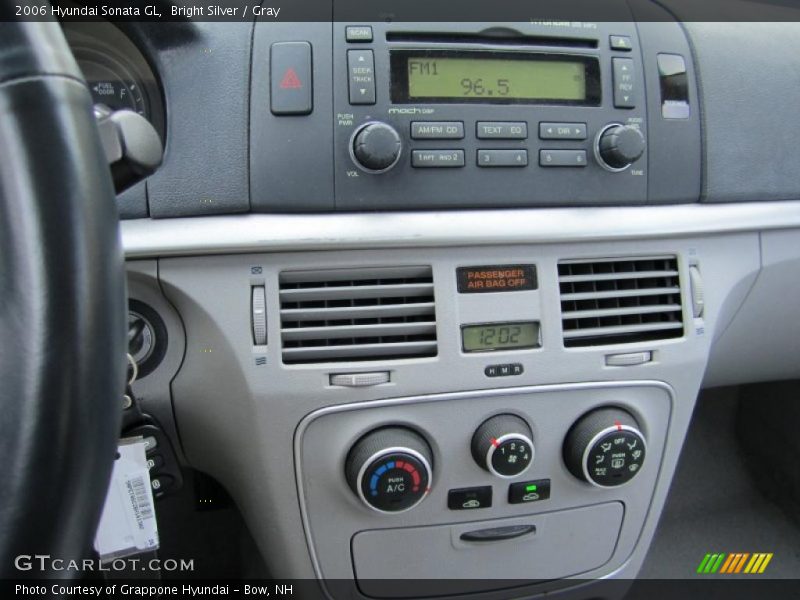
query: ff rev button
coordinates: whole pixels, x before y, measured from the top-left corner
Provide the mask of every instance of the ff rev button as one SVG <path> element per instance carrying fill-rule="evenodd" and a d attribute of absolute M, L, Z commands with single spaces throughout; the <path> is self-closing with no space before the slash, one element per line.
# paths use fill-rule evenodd
<path fill-rule="evenodd" d="M 272 44 L 270 54 L 270 96 L 271 112 L 276 115 L 306 115 L 311 113 L 313 108 L 312 91 L 312 51 L 310 43 L 302 41 L 296 42 L 277 42 Z"/>

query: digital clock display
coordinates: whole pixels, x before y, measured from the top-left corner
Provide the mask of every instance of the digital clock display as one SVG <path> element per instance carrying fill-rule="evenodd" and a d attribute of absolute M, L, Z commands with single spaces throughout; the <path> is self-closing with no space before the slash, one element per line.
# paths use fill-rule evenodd
<path fill-rule="evenodd" d="M 397 51 L 392 54 L 393 102 L 455 102 L 583 104 L 596 105 L 599 101 L 599 78 L 596 59 L 590 57 L 550 54 L 462 51 Z"/>
<path fill-rule="evenodd" d="M 501 322 L 462 326 L 462 345 L 464 352 L 477 352 L 531 348 L 540 347 L 540 327 L 538 322 Z"/>

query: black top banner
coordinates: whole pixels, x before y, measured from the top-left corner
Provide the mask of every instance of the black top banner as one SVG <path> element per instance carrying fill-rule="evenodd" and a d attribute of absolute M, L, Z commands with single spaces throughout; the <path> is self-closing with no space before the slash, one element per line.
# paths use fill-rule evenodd
<path fill-rule="evenodd" d="M 0 5 L 0 21 L 29 20 L 89 21 L 99 19 L 114 21 L 185 22 L 241 21 L 320 22 L 338 21 L 351 23 L 390 22 L 531 22 L 558 25 L 566 22 L 655 21 L 671 20 L 690 21 L 800 21 L 800 0 L 631 0 L 460 0 L 456 2 L 443 0 L 267 0 L 263 3 L 253 0 L 58 0 L 52 2 L 29 0 L 4 0 Z"/>

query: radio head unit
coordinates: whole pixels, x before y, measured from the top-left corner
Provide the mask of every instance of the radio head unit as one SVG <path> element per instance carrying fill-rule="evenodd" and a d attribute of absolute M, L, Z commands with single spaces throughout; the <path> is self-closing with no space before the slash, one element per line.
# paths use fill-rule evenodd
<path fill-rule="evenodd" d="M 257 23 L 254 56 L 269 56 L 269 81 L 254 68 L 253 89 L 252 201 L 254 210 L 357 210 L 586 205 L 614 205 L 698 201 L 700 172 L 700 136 L 696 93 L 688 43 L 676 23 L 407 23 L 299 23 L 291 29 Z M 659 57 L 669 55 L 672 79 L 676 65 L 683 65 L 683 97 L 675 100 L 675 86 L 664 87 Z M 670 112 L 663 109 L 662 89 L 669 89 Z M 287 140 L 283 148 L 265 143 L 267 138 Z M 291 177 L 292 186 L 281 184 L 275 177 Z M 295 112 L 286 99 L 299 98 Z M 286 59 L 283 53 L 286 45 L 295 45 Z M 294 76 L 287 78 L 286 68 L 294 68 Z"/>

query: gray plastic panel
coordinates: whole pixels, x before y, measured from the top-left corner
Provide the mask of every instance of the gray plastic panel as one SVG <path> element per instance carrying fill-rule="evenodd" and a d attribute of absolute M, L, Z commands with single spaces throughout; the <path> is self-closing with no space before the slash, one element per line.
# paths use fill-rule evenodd
<path fill-rule="evenodd" d="M 175 413 L 189 464 L 218 478 L 235 498 L 276 577 L 311 577 L 315 575 L 303 529 L 292 450 L 297 426 L 308 414 L 326 407 L 395 398 L 473 390 L 491 390 L 495 399 L 504 387 L 553 385 L 562 382 L 617 382 L 646 379 L 667 382 L 675 392 L 672 420 L 650 506 L 636 548 L 616 574 L 630 578 L 636 574 L 656 525 L 700 385 L 711 341 L 730 321 L 760 264 L 757 233 L 611 242 L 498 245 L 499 233 L 493 245 L 353 250 L 167 258 L 158 263 L 163 291 L 180 314 L 186 329 L 186 350 L 181 369 L 172 382 Z M 436 289 L 438 357 L 424 359 L 364 362 L 341 365 L 283 365 L 281 361 L 278 284 L 279 272 L 287 270 L 416 265 L 432 264 Z M 697 323 L 685 312 L 687 328 L 684 338 L 663 342 L 567 350 L 562 345 L 556 266 L 558 259 L 677 254 L 682 281 L 686 282 L 689 260 L 699 260 L 706 285 L 706 317 Z M 542 325 L 542 348 L 529 351 L 465 354 L 460 350 L 459 325 L 466 322 L 538 318 Z M 540 290 L 504 294 L 458 295 L 454 271 L 461 265 L 536 264 Z M 268 347 L 253 347 L 248 299 L 251 285 L 265 285 L 268 319 Z M 355 389 L 330 386 L 330 374 L 377 371 L 391 371 L 391 383 Z M 653 361 L 632 367 L 606 367 L 607 354 L 651 350 Z M 486 378 L 483 370 L 488 364 L 522 362 L 525 373 L 515 377 Z M 408 515 L 422 516 L 434 503 L 431 497 Z M 324 508 L 315 518 L 335 521 L 339 514 Z M 428 241 L 419 231 L 416 236 L 403 238 L 406 245 Z M 365 521 L 357 530 L 394 526 L 384 520 L 373 526 Z M 362 508 L 355 503 L 346 510 L 364 519 Z M 335 489 L 342 502 L 350 502 L 350 491 Z M 295 235 L 293 247 L 304 248 L 308 240 Z M 343 459 L 345 447 L 333 450 L 335 460 Z M 433 220 L 442 228 L 454 225 L 441 219 Z M 463 453 L 469 454 L 469 437 L 464 440 Z M 391 222 L 400 225 L 405 217 L 399 214 Z M 586 503 L 573 496 L 571 507 Z M 410 423 L 427 429 L 429 423 Z M 577 409 L 564 403 L 567 412 Z"/>
<path fill-rule="evenodd" d="M 792 75 L 786 58 L 800 54 L 800 22 L 750 23 L 710 23 L 688 22 L 685 26 L 695 51 L 703 105 L 703 115 L 705 176 L 703 200 L 707 202 L 741 202 L 755 200 L 787 200 L 800 198 L 800 171 L 797 152 L 793 151 L 800 136 L 800 122 L 797 118 L 796 101 L 800 94 L 800 79 Z"/>
<path fill-rule="evenodd" d="M 151 217 L 167 217 L 244 212 L 249 210 L 248 153 L 248 84 L 250 73 L 250 53 L 253 24 L 244 22 L 194 22 L 183 24 L 143 24 L 142 42 L 146 43 L 163 86 L 167 116 L 166 146 L 163 164 L 147 181 Z"/>
<path fill-rule="evenodd" d="M 117 201 L 120 217 L 122 219 L 131 219 L 144 218 L 148 216 L 146 181 L 143 181 L 128 189 L 117 196 Z"/>
<path fill-rule="evenodd" d="M 146 376 L 134 382 L 133 391 L 143 411 L 154 416 L 172 441 L 180 461 L 184 460 L 173 411 L 170 384 L 181 365 L 185 349 L 185 335 L 182 322 L 178 314 L 161 292 L 158 280 L 158 265 L 156 261 L 130 261 L 126 264 L 128 291 L 129 298 L 140 301 L 155 311 L 162 319 L 167 330 L 168 343 L 165 355 L 157 368 Z"/>
<path fill-rule="evenodd" d="M 351 405 L 314 413 L 302 422 L 297 435 L 298 483 L 320 577 L 333 579 L 353 577 L 351 560 L 339 550 L 353 537 L 356 570 L 370 544 L 358 552 L 356 533 L 365 529 L 384 529 L 387 538 L 397 528 L 461 523 L 466 530 L 486 527 L 486 520 L 535 515 L 568 509 L 608 502 L 619 502 L 625 505 L 625 520 L 620 531 L 620 516 L 605 515 L 612 523 L 595 522 L 575 513 L 574 528 L 556 533 L 547 521 L 536 535 L 536 546 L 529 551 L 512 552 L 506 549 L 522 541 L 495 543 L 496 559 L 483 567 L 469 560 L 469 553 L 443 552 L 441 539 L 427 549 L 424 538 L 405 551 L 383 550 L 384 567 L 375 559 L 360 566 L 359 578 L 387 577 L 395 566 L 394 578 L 489 578 L 554 579 L 582 574 L 589 579 L 603 574 L 596 570 L 606 564 L 603 573 L 614 571 L 628 558 L 639 538 L 659 473 L 674 401 L 670 389 L 662 384 L 607 384 L 530 388 L 391 400 L 365 406 Z M 351 445 L 369 430 L 392 423 L 416 428 L 429 442 L 434 454 L 434 472 L 429 496 L 412 511 L 382 516 L 362 505 L 343 479 L 344 457 Z M 609 405 L 621 407 L 636 415 L 648 440 L 647 459 L 638 475 L 627 485 L 611 489 L 598 489 L 571 476 L 562 462 L 562 448 L 567 430 L 579 417 L 595 407 Z M 512 480 L 500 479 L 479 467 L 468 448 L 473 432 L 487 417 L 504 413 L 517 414 L 531 425 L 536 452 L 533 465 L 523 475 Z M 447 490 L 473 486 L 493 486 L 493 505 L 487 509 L 454 512 L 447 508 Z M 509 482 L 550 478 L 551 498 L 526 505 L 510 505 L 507 500 Z M 558 546 L 570 539 L 573 560 L 565 558 Z M 416 558 L 403 565 L 408 552 L 416 552 Z M 584 555 L 576 548 L 583 544 Z"/>
<path fill-rule="evenodd" d="M 422 579 L 488 579 L 529 580 L 562 578 L 597 569 L 607 562 L 613 554 L 625 510 L 620 502 L 612 502 L 590 507 L 519 517 L 418 528 L 373 530 L 358 533 L 352 539 L 352 550 L 354 570 L 362 592 L 371 597 L 427 597 L 431 595 Z M 536 532 L 515 539 L 498 542 L 469 543 L 459 539 L 462 534 L 476 530 L 515 525 L 533 525 Z M 392 590 L 376 581 L 381 579 L 409 580 L 405 586 L 394 586 Z M 448 584 L 454 594 L 458 592 L 458 580 Z"/>
<path fill-rule="evenodd" d="M 257 22 L 255 27 L 252 64 L 250 154 L 252 208 L 254 212 L 332 210 L 334 206 L 333 193 L 333 130 L 331 36 L 332 23 L 277 23 Z M 312 47 L 313 91 L 313 109 L 311 114 L 300 116 L 276 116 L 270 112 L 270 44 L 279 41 L 308 41 Z"/>
<path fill-rule="evenodd" d="M 703 382 L 705 386 L 726 385 L 800 378 L 800 323 L 797 300 L 800 296 L 800 231 L 790 231 L 762 233 L 761 240 L 763 265 L 759 274 L 730 325 L 714 342 L 711 360 Z"/>

